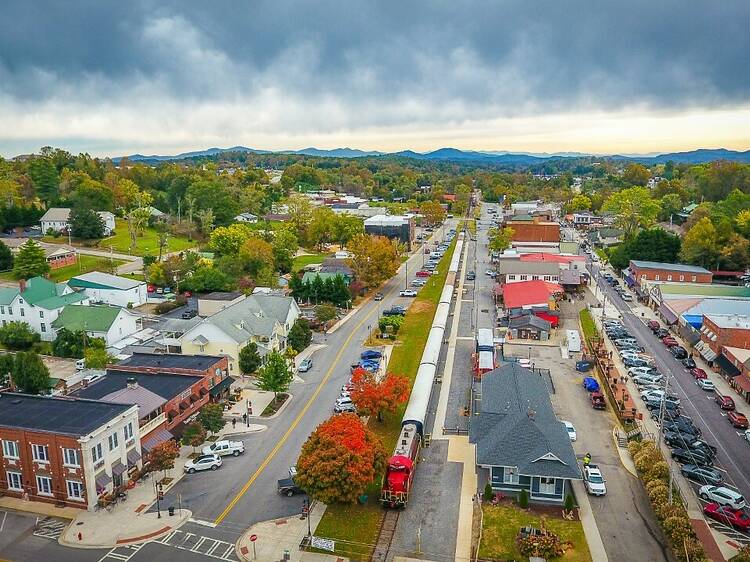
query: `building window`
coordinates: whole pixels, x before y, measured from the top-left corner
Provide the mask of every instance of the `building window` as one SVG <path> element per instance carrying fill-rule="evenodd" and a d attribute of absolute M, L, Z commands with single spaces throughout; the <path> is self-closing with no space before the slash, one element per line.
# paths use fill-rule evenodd
<path fill-rule="evenodd" d="M 64 464 L 67 466 L 72 466 L 76 467 L 80 466 L 79 461 L 78 454 L 78 450 L 68 448 L 64 448 L 63 451 Z"/>
<path fill-rule="evenodd" d="M 25 312 L 24 308 L 20 308 L 20 316 L 23 317 L 25 316 Z"/>
<path fill-rule="evenodd" d="M 130 440 L 133 436 L 133 427 L 132 422 L 129 422 L 124 428 L 124 437 L 126 442 Z"/>
<path fill-rule="evenodd" d="M 520 275 L 520 280 L 523 281 L 527 280 L 528 279 L 528 275 Z"/>
<path fill-rule="evenodd" d="M 515 280 L 516 277 L 515 274 L 509 274 L 508 276 L 507 274 L 507 279 L 510 280 Z"/>
<path fill-rule="evenodd" d="M 52 495 L 52 480 L 50 477 L 42 476 L 36 476 L 36 484 L 39 495 Z"/>
<path fill-rule="evenodd" d="M 658 274 L 656 274 L 654 278 L 655 281 L 659 281 L 660 279 L 660 275 Z"/>
<path fill-rule="evenodd" d="M 18 450 L 18 443 L 15 441 L 3 440 L 2 444 L 3 452 L 3 457 L 10 459 L 19 459 Z"/>
<path fill-rule="evenodd" d="M 41 309 L 39 312 L 39 314 L 40 318 L 44 318 L 44 313 Z"/>
<path fill-rule="evenodd" d="M 680 275 L 679 277 L 679 281 L 684 281 L 684 275 Z"/>
<path fill-rule="evenodd" d="M 697 277 L 695 275 L 693 276 L 692 276 L 691 280 L 692 282 L 696 282 L 697 281 Z"/>
<path fill-rule="evenodd" d="M 109 450 L 112 451 L 117 448 L 118 444 L 118 434 L 116 433 L 111 433 L 109 437 Z"/>
<path fill-rule="evenodd" d="M 46 327 L 45 323 L 41 323 L 40 325 L 40 329 L 42 333 L 45 333 L 46 331 Z"/>
<path fill-rule="evenodd" d="M 48 447 L 45 445 L 32 444 L 32 454 L 33 460 L 41 462 L 49 462 Z"/>
<path fill-rule="evenodd" d="M 540 477 L 539 482 L 539 494 L 555 494 L 555 479 L 546 477 Z"/>
<path fill-rule="evenodd" d="M 672 281 L 672 276 L 670 273 L 667 277 L 667 281 Z"/>
<path fill-rule="evenodd" d="M 8 489 L 10 490 L 23 491 L 22 482 L 22 477 L 21 473 L 8 471 L 6 473 L 8 484 Z"/>
<path fill-rule="evenodd" d="M 81 482 L 68 480 L 67 479 L 66 484 L 68 496 L 70 499 L 74 499 L 79 500 L 83 499 L 83 487 Z"/>
<path fill-rule="evenodd" d="M 5 308 L 4 306 L 0 306 L 0 314 L 5 314 Z"/>
<path fill-rule="evenodd" d="M 532 275 L 532 280 L 537 280 L 539 279 L 538 275 Z"/>
<path fill-rule="evenodd" d="M 504 470 L 504 477 L 503 479 L 505 483 L 514 484 L 519 484 L 519 477 L 517 471 L 513 468 L 509 468 L 505 467 Z"/>
<path fill-rule="evenodd" d="M 13 311 L 12 307 L 9 306 L 8 309 L 8 313 L 11 317 L 13 315 Z"/>
<path fill-rule="evenodd" d="M 97 445 L 92 448 L 92 459 L 94 464 L 96 464 L 102 460 L 103 456 L 101 443 L 98 443 Z"/>

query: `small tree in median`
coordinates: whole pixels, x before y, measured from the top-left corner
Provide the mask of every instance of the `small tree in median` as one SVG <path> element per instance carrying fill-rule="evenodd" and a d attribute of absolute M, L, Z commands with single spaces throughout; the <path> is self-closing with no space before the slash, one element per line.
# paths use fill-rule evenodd
<path fill-rule="evenodd" d="M 389 373 L 379 380 L 377 374 L 362 368 L 356 368 L 352 374 L 352 383 L 351 398 L 359 413 L 365 415 L 376 414 L 378 421 L 382 422 L 382 411 L 395 412 L 399 405 L 408 399 L 410 387 L 409 380 L 405 377 Z"/>
<path fill-rule="evenodd" d="M 261 358 L 259 354 L 257 344 L 254 342 L 248 342 L 240 351 L 238 361 L 241 373 L 245 375 L 250 375 L 256 372 L 262 362 Z"/>
<path fill-rule="evenodd" d="M 153 470 L 162 470 L 164 473 L 164 477 L 166 477 L 166 471 L 175 467 L 175 461 L 179 456 L 179 446 L 174 440 L 169 440 L 154 446 L 149 455 L 149 464 Z"/>
<path fill-rule="evenodd" d="M 293 373 L 290 368 L 289 364 L 284 356 L 275 351 L 268 354 L 265 364 L 261 367 L 256 376 L 259 389 L 267 391 L 274 391 L 276 401 L 278 398 L 278 393 L 283 393 L 287 391 L 293 379 Z"/>
<path fill-rule="evenodd" d="M 219 404 L 206 404 L 201 409 L 198 415 L 197 420 L 209 433 L 218 433 L 223 428 L 226 423 L 226 421 L 223 416 L 223 405 Z"/>
<path fill-rule="evenodd" d="M 312 333 L 308 319 L 299 317 L 295 322 L 289 332 L 287 339 L 288 345 L 292 347 L 295 351 L 300 352 L 310 345 L 312 338 Z"/>
<path fill-rule="evenodd" d="M 374 480 L 376 476 L 385 466 L 386 454 L 382 444 L 377 436 L 365 426 L 356 414 L 346 413 L 331 417 L 317 428 L 303 446 L 297 465 L 297 475 L 294 481 L 312 497 L 327 504 L 336 502 L 353 503 Z"/>
<path fill-rule="evenodd" d="M 195 422 L 188 425 L 183 432 L 182 441 L 183 445 L 190 445 L 195 453 L 195 447 L 200 446 L 206 439 L 207 433 L 206 428 L 200 423 Z"/>

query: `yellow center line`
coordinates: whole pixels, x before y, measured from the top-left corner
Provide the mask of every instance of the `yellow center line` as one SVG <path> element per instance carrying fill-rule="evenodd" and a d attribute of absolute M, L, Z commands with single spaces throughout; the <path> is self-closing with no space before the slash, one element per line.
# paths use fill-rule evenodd
<path fill-rule="evenodd" d="M 278 452 L 302 419 L 318 396 L 324 386 L 333 373 L 343 354 L 346 350 L 352 339 L 373 313 L 378 310 L 378 306 L 369 311 L 352 331 L 343 344 L 340 350 L 336 356 L 331 366 L 308 401 L 282 437 L 261 464 L 252 476 L 248 480 L 218 517 L 214 520 L 214 524 L 218 525 L 223 521 Z M 395 290 L 393 289 L 387 293 L 389 295 Z"/>

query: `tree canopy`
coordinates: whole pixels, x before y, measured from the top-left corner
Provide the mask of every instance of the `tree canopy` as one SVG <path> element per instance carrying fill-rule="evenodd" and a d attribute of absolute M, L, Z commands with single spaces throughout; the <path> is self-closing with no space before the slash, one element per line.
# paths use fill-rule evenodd
<path fill-rule="evenodd" d="M 387 373 L 380 379 L 376 373 L 358 367 L 352 374 L 352 383 L 351 398 L 356 407 L 359 414 L 364 415 L 376 414 L 378 421 L 382 421 L 382 415 L 383 411 L 396 412 L 400 405 L 406 401 L 409 395 L 411 388 L 409 379 L 403 376 Z"/>
<path fill-rule="evenodd" d="M 46 259 L 45 253 L 41 246 L 30 238 L 26 243 L 21 246 L 14 261 L 13 272 L 14 276 L 18 279 L 29 279 L 38 276 L 46 275 L 51 269 L 49 264 Z"/>
<path fill-rule="evenodd" d="M 48 390 L 51 384 L 49 371 L 39 355 L 32 352 L 19 352 L 15 354 L 13 364 L 11 371 L 11 379 L 17 388 L 25 393 L 32 394 L 38 394 Z"/>
<path fill-rule="evenodd" d="M 271 391 L 276 395 L 287 391 L 293 379 L 293 373 L 286 358 L 280 352 L 272 351 L 266 356 L 265 361 L 261 368 L 257 372 L 256 377 L 257 381 L 257 385 L 260 390 Z"/>
<path fill-rule="evenodd" d="M 394 275 L 401 263 L 399 249 L 396 242 L 384 237 L 361 234 L 357 236 L 350 242 L 349 249 L 352 254 L 350 264 L 358 280 L 366 287 L 372 288 L 376 287 Z"/>

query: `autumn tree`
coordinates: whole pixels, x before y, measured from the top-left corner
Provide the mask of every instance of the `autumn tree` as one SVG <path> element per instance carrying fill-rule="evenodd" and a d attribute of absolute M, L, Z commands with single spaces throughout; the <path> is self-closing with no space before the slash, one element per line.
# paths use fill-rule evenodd
<path fill-rule="evenodd" d="M 377 474 L 385 468 L 386 453 L 378 437 L 364 425 L 357 415 L 352 413 L 345 413 L 333 416 L 318 426 L 303 446 L 297 465 L 296 484 L 306 491 L 309 496 L 326 504 L 337 503 L 354 503 L 374 480 Z"/>
<path fill-rule="evenodd" d="M 708 268 L 715 266 L 717 264 L 719 253 L 719 249 L 716 229 L 709 218 L 704 217 L 693 226 L 684 236 L 680 256 L 681 260 L 689 264 L 698 265 Z"/>
<path fill-rule="evenodd" d="M 350 242 L 349 247 L 353 257 L 349 261 L 357 279 L 366 287 L 375 287 L 396 274 L 401 262 L 398 246 L 396 242 L 385 237 L 361 234 L 357 236 Z"/>
<path fill-rule="evenodd" d="M 195 422 L 186 426 L 182 436 L 182 443 L 185 445 L 191 446 L 194 453 L 196 447 L 200 446 L 206 440 L 207 432 L 204 426 L 201 423 Z"/>
<path fill-rule="evenodd" d="M 395 412 L 400 404 L 406 401 L 409 395 L 410 387 L 409 381 L 406 377 L 390 373 L 379 379 L 377 374 L 362 368 L 356 368 L 352 374 L 352 383 L 351 398 L 357 409 L 358 413 L 365 415 L 376 414 L 378 421 L 382 422 L 382 411 Z"/>
<path fill-rule="evenodd" d="M 423 201 L 420 206 L 420 213 L 423 217 L 423 223 L 427 225 L 435 225 L 441 223 L 445 219 L 446 213 L 441 204 L 435 201 Z"/>
<path fill-rule="evenodd" d="M 648 188 L 644 187 L 633 187 L 613 193 L 603 205 L 603 210 L 613 212 L 616 217 L 616 225 L 624 231 L 626 240 L 633 237 L 640 228 L 648 228 L 654 224 L 660 209 L 659 202 L 653 199 Z"/>
<path fill-rule="evenodd" d="M 197 420 L 209 433 L 217 433 L 225 426 L 226 422 L 223 416 L 223 405 L 218 403 L 211 403 L 203 405 L 198 415 Z"/>
<path fill-rule="evenodd" d="M 592 201 L 587 195 L 583 194 L 576 194 L 566 205 L 566 210 L 569 212 L 587 211 L 591 209 L 592 205 Z"/>
<path fill-rule="evenodd" d="M 648 169 L 641 164 L 635 163 L 630 163 L 626 168 L 623 174 L 623 180 L 627 183 L 634 186 L 645 186 L 650 178 L 650 173 Z"/>
<path fill-rule="evenodd" d="M 258 371 L 256 375 L 257 385 L 260 390 L 273 391 L 276 399 L 279 393 L 283 393 L 287 391 L 293 379 L 293 373 L 285 357 L 280 353 L 276 351 L 272 351 L 266 357 L 265 363 Z"/>
<path fill-rule="evenodd" d="M 162 470 L 164 473 L 164 477 L 166 477 L 166 471 L 174 468 L 175 461 L 179 456 L 179 445 L 171 439 L 158 444 L 152 448 L 148 456 L 148 463 L 152 470 Z"/>
<path fill-rule="evenodd" d="M 503 228 L 491 228 L 488 232 L 488 248 L 492 251 L 501 252 L 507 249 L 510 245 L 515 231 L 510 227 L 505 227 Z"/>
<path fill-rule="evenodd" d="M 273 284 L 274 260 L 273 247 L 268 243 L 261 239 L 253 237 L 245 241 L 240 250 L 240 257 L 243 262 L 245 270 L 254 278 L 259 285 L 264 284 L 268 285 Z"/>
<path fill-rule="evenodd" d="M 237 255 L 240 249 L 245 242 L 254 235 L 252 231 L 246 224 L 237 223 L 224 227 L 218 227 L 210 233 L 209 245 L 212 250 L 222 255 Z"/>

